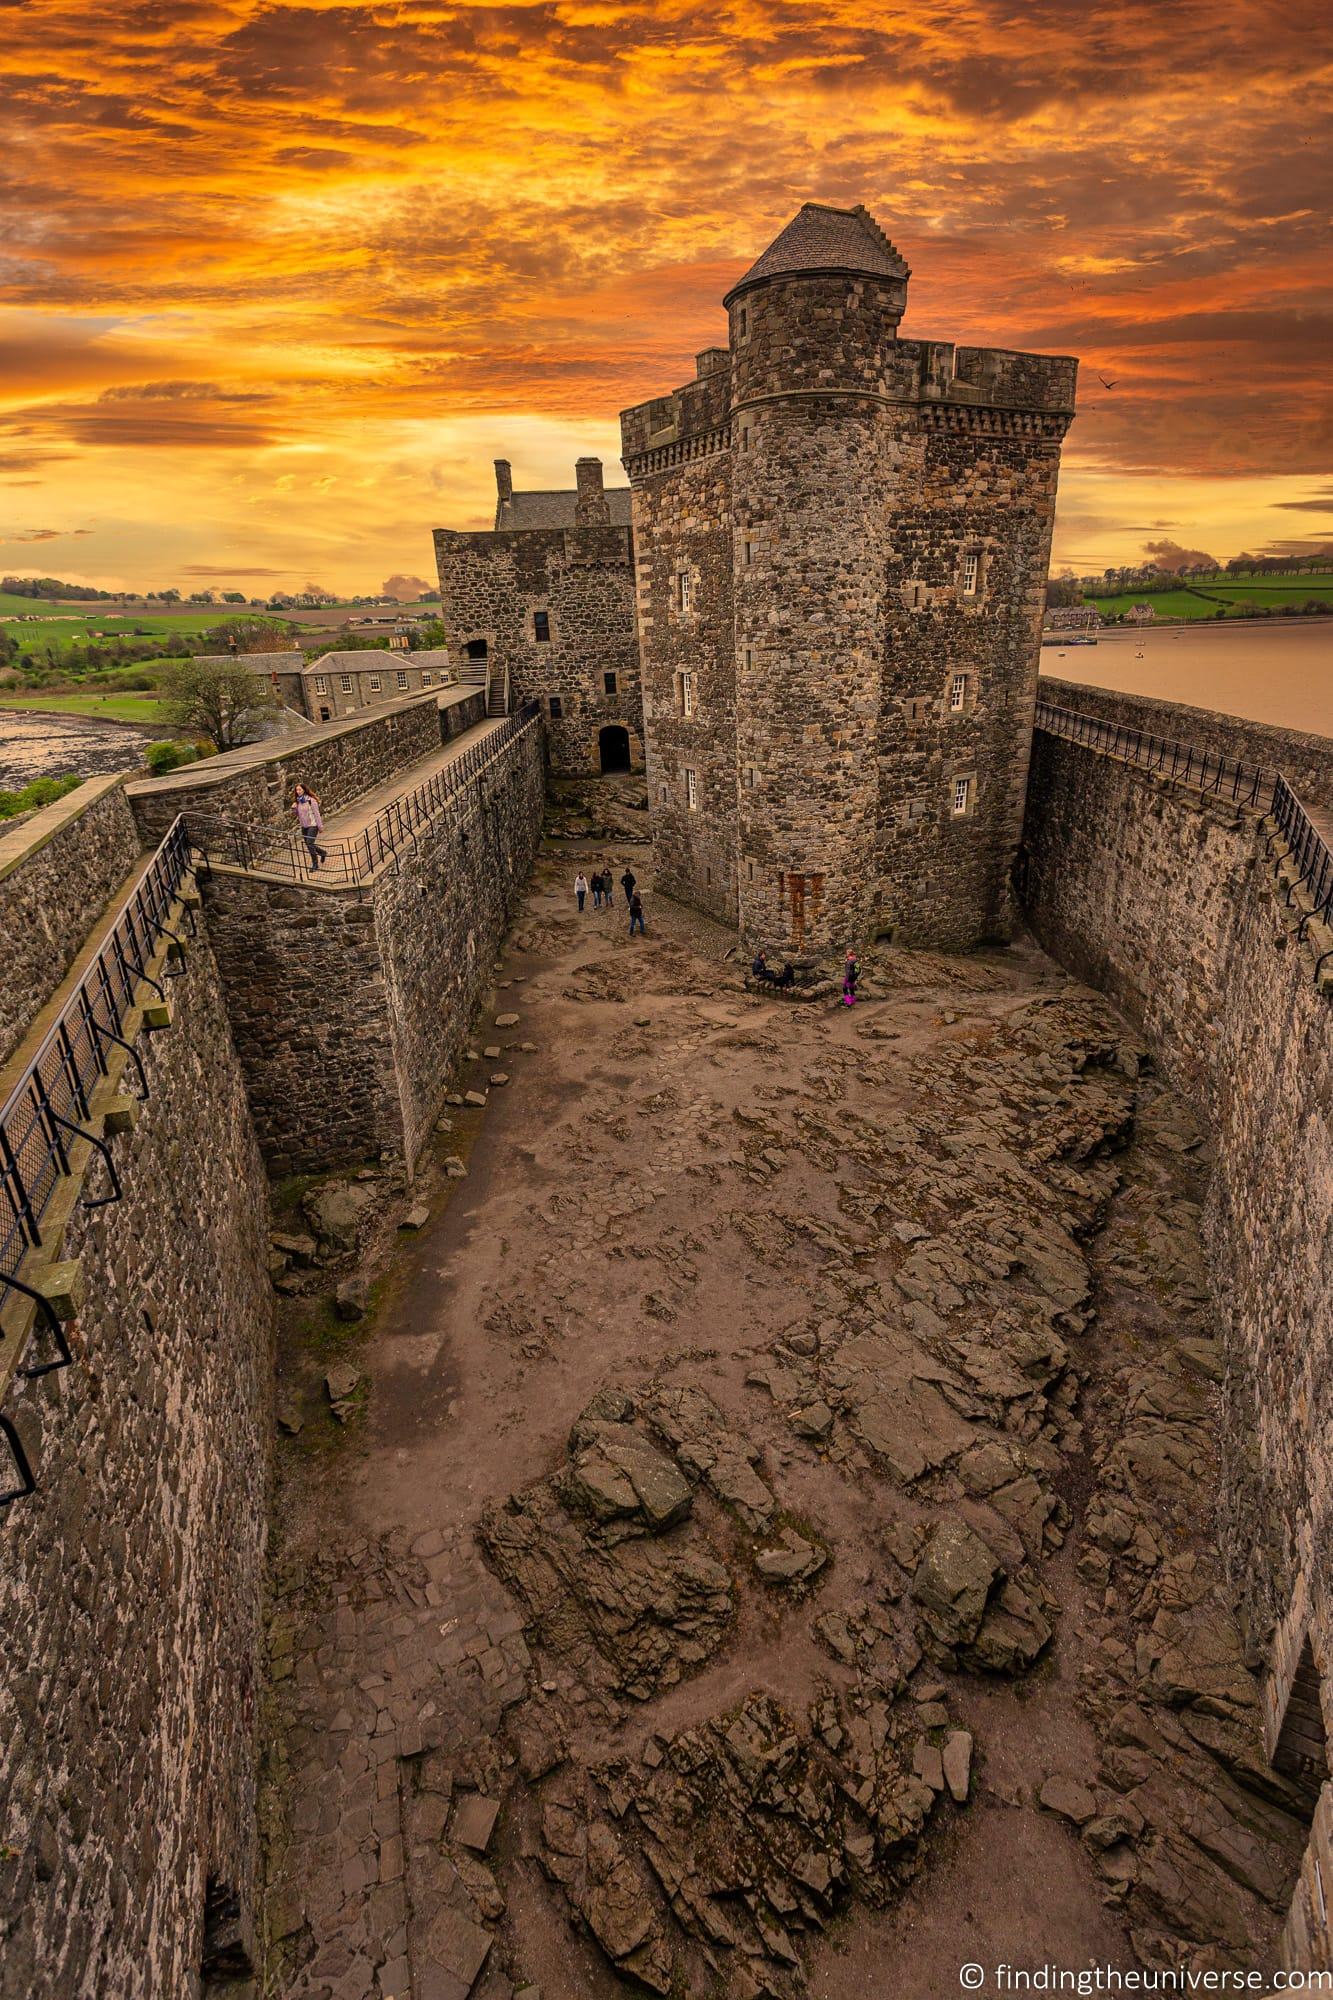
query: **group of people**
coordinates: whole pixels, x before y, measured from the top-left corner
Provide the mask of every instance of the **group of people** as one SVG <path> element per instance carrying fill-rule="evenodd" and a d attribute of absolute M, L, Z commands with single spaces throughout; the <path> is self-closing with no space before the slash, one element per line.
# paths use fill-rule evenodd
<path fill-rule="evenodd" d="M 575 875 L 574 890 L 578 911 L 583 913 L 588 893 L 591 888 L 594 907 L 612 908 L 614 903 L 614 881 L 609 864 L 605 869 L 594 872 L 590 880 L 581 870 Z M 636 878 L 628 864 L 620 880 L 630 917 L 629 930 L 632 937 L 636 931 L 646 935 L 642 899 L 637 889 Z"/>
<path fill-rule="evenodd" d="M 790 961 L 785 962 L 780 974 L 768 965 L 765 952 L 759 950 L 752 961 L 751 974 L 757 980 L 781 988 L 790 988 L 795 982 L 794 970 Z M 849 949 L 846 954 L 843 969 L 843 1003 L 849 1006 L 855 1004 L 857 983 L 860 971 L 859 963 L 853 950 Z"/>

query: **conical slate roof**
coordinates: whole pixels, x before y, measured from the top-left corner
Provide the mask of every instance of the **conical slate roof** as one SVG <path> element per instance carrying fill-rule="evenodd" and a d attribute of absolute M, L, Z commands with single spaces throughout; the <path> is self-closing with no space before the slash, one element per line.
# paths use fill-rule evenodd
<path fill-rule="evenodd" d="M 869 275 L 906 278 L 911 275 L 904 259 L 862 204 L 846 210 L 812 202 L 806 203 L 763 254 L 730 291 L 725 302 L 753 282 L 789 273 L 837 270 Z"/>

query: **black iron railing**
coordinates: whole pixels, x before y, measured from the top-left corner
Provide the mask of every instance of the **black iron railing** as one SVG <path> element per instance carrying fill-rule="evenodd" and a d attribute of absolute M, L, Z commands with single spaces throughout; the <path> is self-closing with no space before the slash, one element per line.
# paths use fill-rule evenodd
<path fill-rule="evenodd" d="M 84 1140 L 101 1156 L 106 1168 L 106 1192 L 82 1197 L 84 1207 L 100 1207 L 121 1198 L 120 1182 L 110 1144 L 92 1125 L 91 1097 L 116 1046 L 125 1051 L 141 1098 L 148 1095 L 147 1075 L 125 1026 L 143 985 L 165 1000 L 165 986 L 148 968 L 161 943 L 177 946 L 174 966 L 163 960 L 164 977 L 184 972 L 184 943 L 167 922 L 192 860 L 184 823 L 178 818 L 117 914 L 105 938 L 0 1109 L 0 1298 L 14 1290 L 33 1300 L 54 1353 L 34 1364 L 7 1352 L 0 1336 L 0 1386 L 16 1371 L 32 1377 L 69 1363 L 70 1353 L 60 1323 L 47 1303 L 18 1274 L 29 1249 L 42 1248 L 44 1218 L 62 1178 L 71 1173 L 71 1150 Z M 0 1503 L 32 1489 L 27 1464 L 11 1424 L 0 1415 L 0 1430 L 8 1441 L 20 1485 L 0 1494 Z"/>
<path fill-rule="evenodd" d="M 195 843 L 211 861 L 293 881 L 313 879 L 332 886 L 358 886 L 396 856 L 443 809 L 499 759 L 516 740 L 534 726 L 541 711 L 538 702 L 529 702 L 417 787 L 381 810 L 365 829 L 346 837 L 317 836 L 322 858 L 317 869 L 305 838 L 297 833 L 277 833 L 268 828 L 191 821 L 191 830 Z"/>
<path fill-rule="evenodd" d="M 1036 727 L 1207 792 L 1269 812 L 1277 773 L 1239 759 L 1221 757 L 1217 754 L 1101 717 L 1041 702 L 1037 703 Z"/>
<path fill-rule="evenodd" d="M 1311 907 L 1301 913 L 1296 935 L 1303 939 L 1313 919 L 1333 927 L 1333 847 L 1281 773 L 1237 759 L 1228 758 L 1099 717 L 1041 702 L 1036 704 L 1036 728 L 1160 774 L 1205 792 L 1253 807 L 1275 822 L 1269 845 L 1280 835 L 1285 841 L 1296 872 L 1284 900 L 1293 907 L 1297 889 L 1304 888 Z M 1317 979 L 1333 953 L 1333 948 L 1319 955 L 1314 973 Z"/>

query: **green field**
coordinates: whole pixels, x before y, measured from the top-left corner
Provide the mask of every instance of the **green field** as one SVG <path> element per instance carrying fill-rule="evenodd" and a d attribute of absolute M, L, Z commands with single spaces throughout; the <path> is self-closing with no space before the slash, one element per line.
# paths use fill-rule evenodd
<path fill-rule="evenodd" d="M 49 693 L 0 689 L 0 709 L 21 710 L 77 715 L 121 721 L 142 723 L 150 727 L 161 726 L 166 729 L 159 702 L 150 695 L 112 694 L 108 695 Z"/>
<path fill-rule="evenodd" d="M 96 632 L 112 638 L 145 638 L 158 640 L 178 634 L 197 636 L 210 632 L 227 616 L 219 608 L 151 615 L 112 616 L 49 614 L 37 618 L 11 615 L 10 607 L 23 602 L 31 614 L 31 601 L 0 595 L 0 629 L 25 652 L 42 661 L 51 649 L 57 658 L 71 646 L 87 646 Z"/>
<path fill-rule="evenodd" d="M 1107 595 L 1095 595 L 1087 600 L 1106 616 L 1126 612 L 1136 603 L 1151 604 L 1158 618 L 1193 620 L 1215 618 L 1221 610 L 1228 617 L 1243 615 L 1246 606 L 1265 609 L 1301 608 L 1309 599 L 1323 600 L 1333 607 L 1333 574 L 1287 578 L 1201 580 L 1195 586 L 1158 590 L 1144 588 Z"/>

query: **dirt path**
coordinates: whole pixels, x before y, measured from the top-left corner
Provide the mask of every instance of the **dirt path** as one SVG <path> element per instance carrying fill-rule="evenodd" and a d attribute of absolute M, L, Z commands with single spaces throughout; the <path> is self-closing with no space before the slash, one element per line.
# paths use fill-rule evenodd
<path fill-rule="evenodd" d="M 622 1991 L 610 1961 L 653 1990 L 920 1996 L 957 1993 L 959 1964 L 1132 1964 L 1205 1948 L 1172 1928 L 1169 1893 L 1152 1873 L 1154 1822 L 1121 1828 L 1098 1764 L 1105 1719 L 1080 1688 L 1098 1643 L 1133 1645 L 1133 1609 L 1070 1527 L 1081 1515 L 1113 1442 L 1127 1405 L 1109 1362 L 1123 1359 L 1136 1296 L 1104 1281 L 1115 1214 L 1136 1090 L 1116 1020 L 1030 947 L 954 961 L 887 953 L 855 1010 L 750 998 L 715 927 L 657 901 L 639 849 L 650 935 L 630 940 L 624 910 L 574 912 L 574 867 L 612 856 L 564 844 L 544 854 L 460 1090 L 490 1088 L 485 1110 L 455 1106 L 439 1146 L 467 1163 L 397 1258 L 362 1364 L 371 1379 L 365 1413 L 337 1443 L 307 1435 L 285 1549 L 275 1871 L 276 1993 L 354 2000 L 509 1993 L 534 1980 L 548 2000 Z M 1036 1796 L 1051 1774 L 1088 1788 L 1088 1837 Z M 1223 1883 L 1260 1954 L 1275 1905 L 1228 1875 Z M 502 1807 L 495 1829 L 469 1847 L 467 1822 Z"/>

